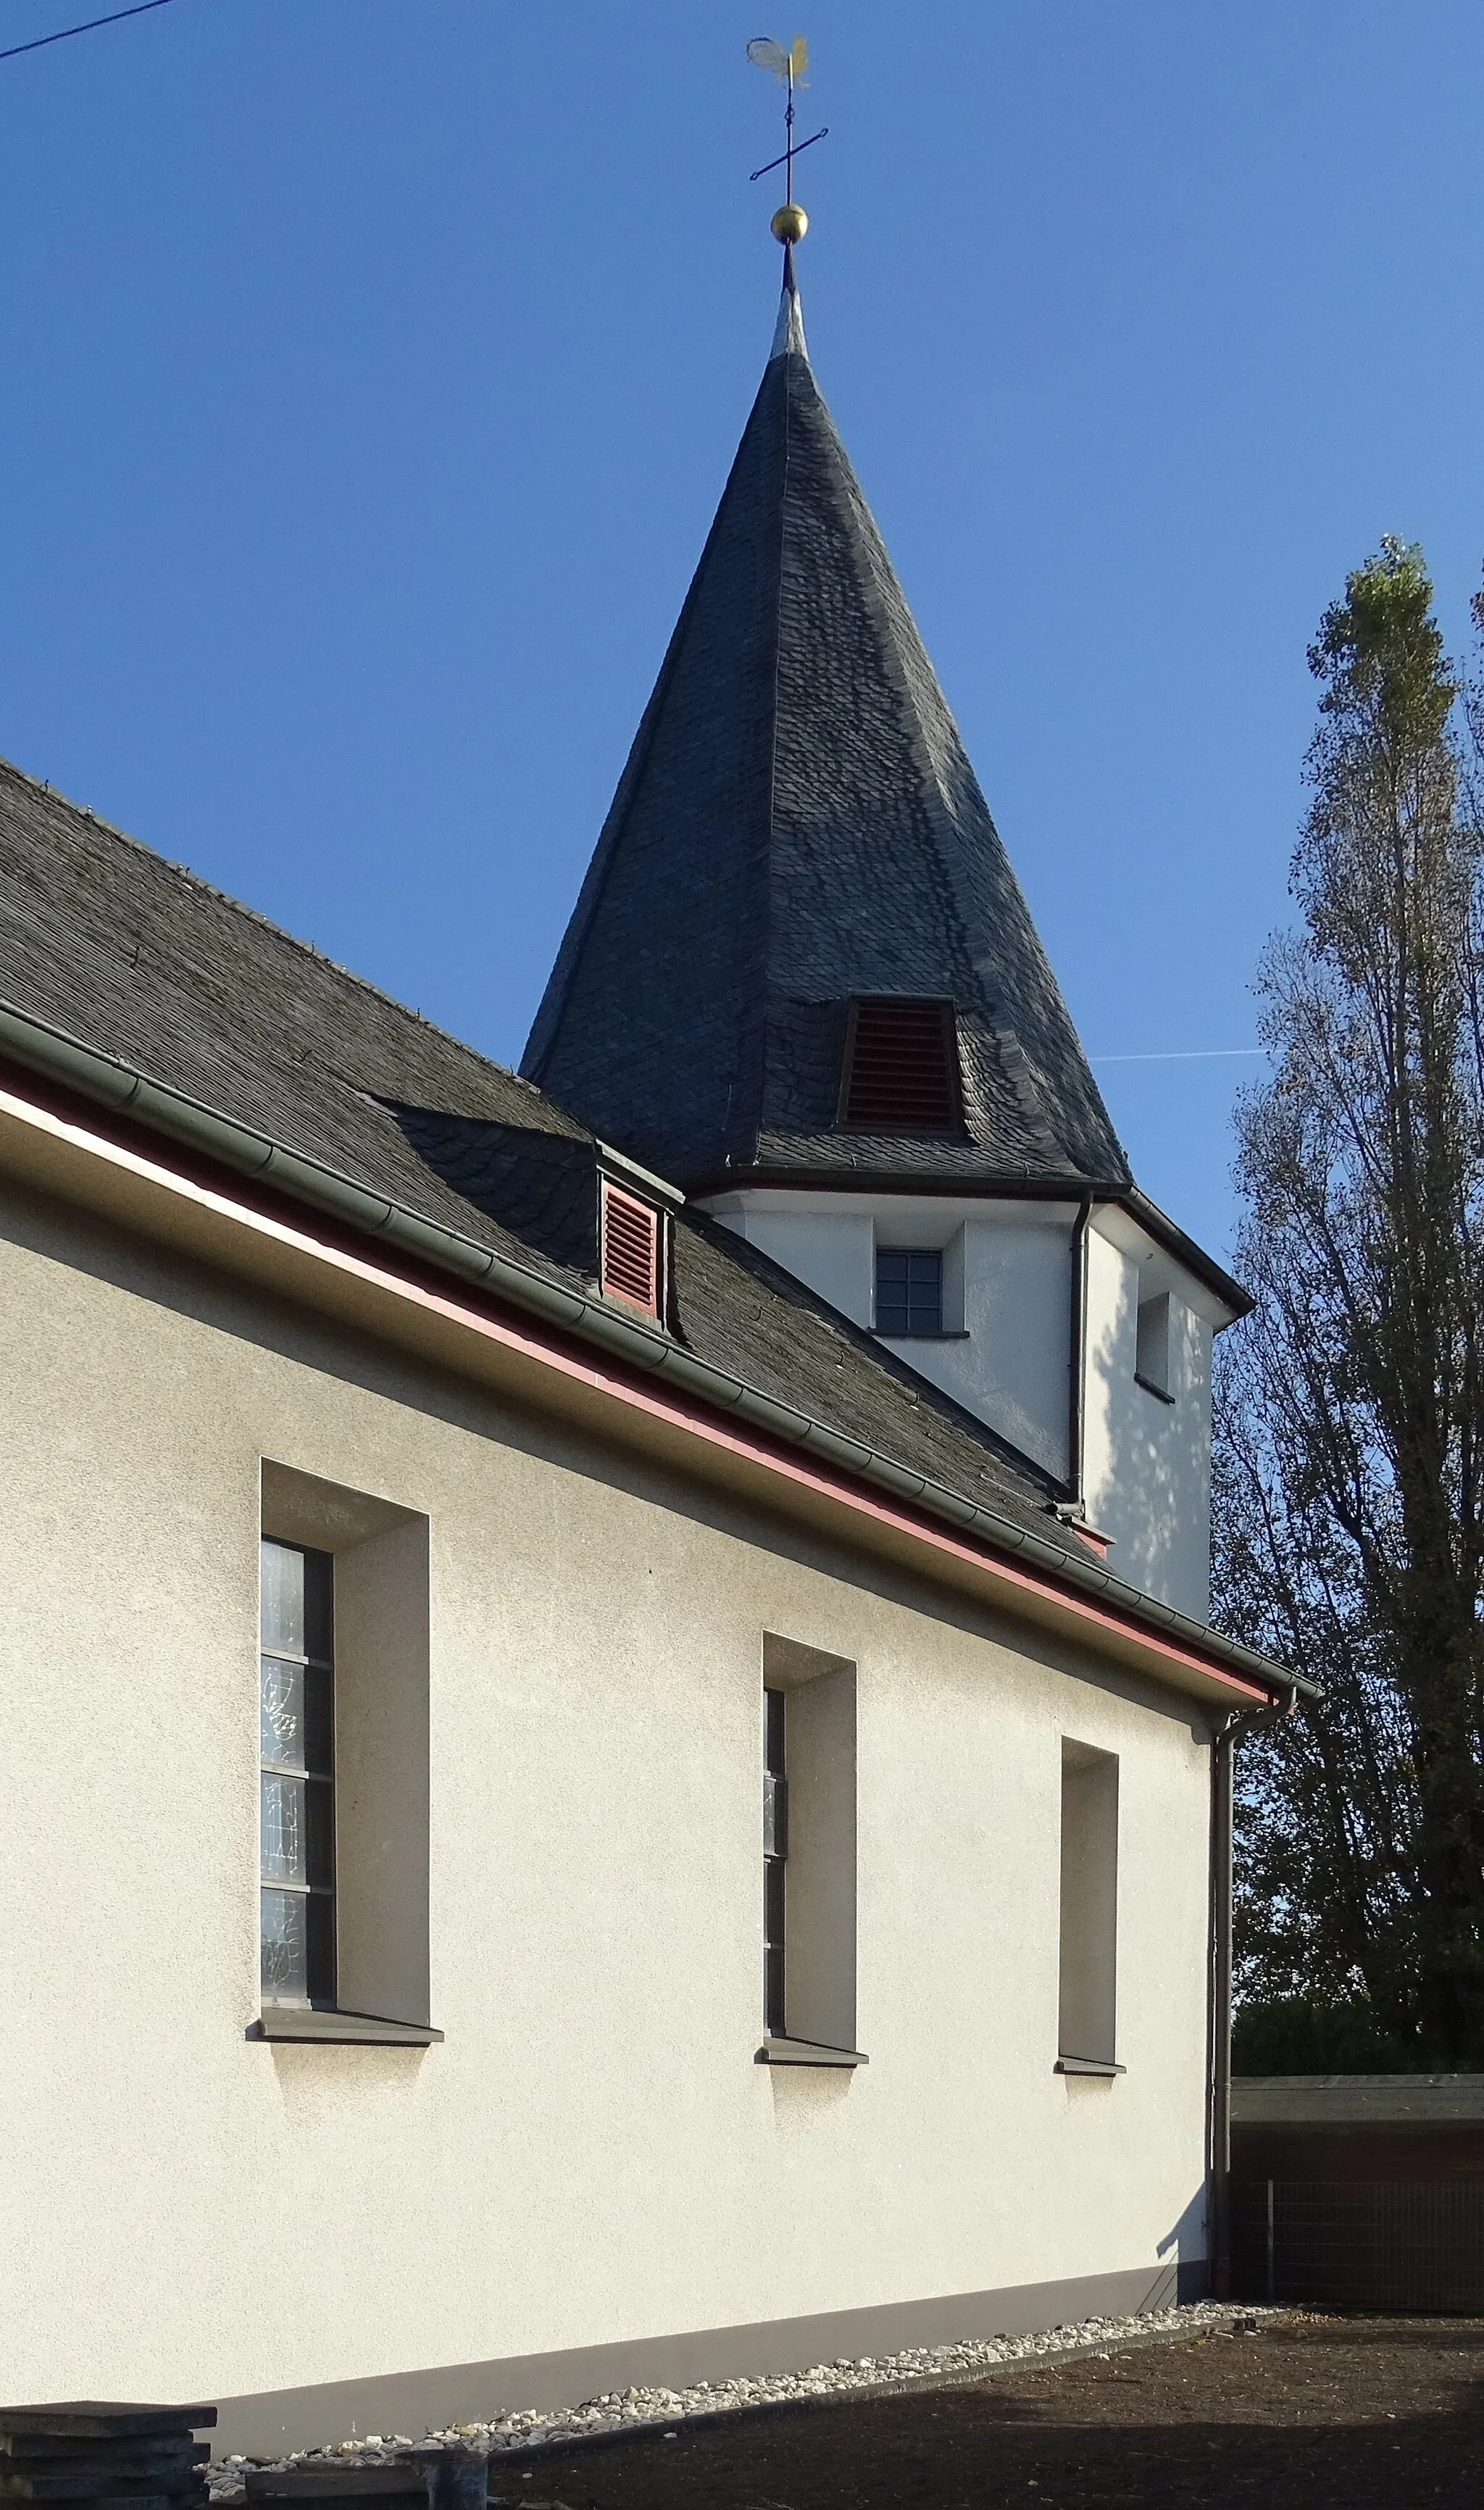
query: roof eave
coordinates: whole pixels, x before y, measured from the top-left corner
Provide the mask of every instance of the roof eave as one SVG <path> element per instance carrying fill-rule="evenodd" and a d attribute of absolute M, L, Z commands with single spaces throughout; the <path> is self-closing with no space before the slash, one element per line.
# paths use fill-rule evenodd
<path fill-rule="evenodd" d="M 959 1176 L 938 1168 L 884 1169 L 791 1166 L 776 1164 L 720 1170 L 687 1185 L 687 1199 L 696 1202 L 751 1189 L 935 1197 L 966 1200 L 1034 1200 L 1119 1206 L 1230 1311 L 1233 1322 L 1250 1313 L 1255 1304 L 1250 1294 L 1129 1179 L 1091 1179 L 1073 1171 L 1059 1177 L 1011 1171 Z"/>
<path fill-rule="evenodd" d="M 230 1118 L 10 1006 L 0 1004 L 0 1054 L 160 1135 L 332 1217 L 354 1231 L 504 1298 L 640 1369 L 662 1374 L 690 1396 L 742 1418 L 768 1437 L 810 1450 L 837 1470 L 891 1494 L 892 1498 L 1024 1566 L 1033 1582 L 1071 1589 L 1131 1630 L 1172 1647 L 1212 1679 L 1256 1688 L 1275 1703 L 1319 1696 L 1317 1686 L 1127 1585 L 1090 1556 L 1084 1565 L 1056 1543 L 683 1350 L 665 1331 L 552 1280 Z"/>

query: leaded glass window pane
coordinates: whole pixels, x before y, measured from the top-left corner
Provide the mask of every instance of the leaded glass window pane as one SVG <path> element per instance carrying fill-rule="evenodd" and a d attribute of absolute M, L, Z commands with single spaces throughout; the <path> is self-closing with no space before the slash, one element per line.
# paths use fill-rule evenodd
<path fill-rule="evenodd" d="M 263 1655 L 260 1672 L 260 1756 L 265 1767 L 317 1774 L 327 1779 L 332 1775 L 332 1681 L 327 1668 L 298 1665 L 286 1659 Z"/>
<path fill-rule="evenodd" d="M 264 1655 L 260 1669 L 260 1758 L 265 1765 L 291 1770 L 303 1770 L 307 1765 L 305 1755 L 305 1667 Z"/>
<path fill-rule="evenodd" d="M 335 1990 L 332 1600 L 333 1560 L 329 1554 L 266 1540 L 261 1545 L 260 1784 L 262 1994 L 270 1998 L 332 2002 Z"/>
<path fill-rule="evenodd" d="M 304 1552 L 296 1547 L 266 1540 L 261 1543 L 262 1647 L 302 1658 L 305 1654 Z"/>
<path fill-rule="evenodd" d="M 309 1884 L 304 1800 L 306 1780 L 263 1771 L 261 1778 L 261 1870 L 263 1882 Z"/>
<path fill-rule="evenodd" d="M 261 1893 L 261 1995 L 266 2000 L 308 1998 L 308 1975 L 306 1911 L 309 1904 L 306 1895 L 264 1888 Z"/>

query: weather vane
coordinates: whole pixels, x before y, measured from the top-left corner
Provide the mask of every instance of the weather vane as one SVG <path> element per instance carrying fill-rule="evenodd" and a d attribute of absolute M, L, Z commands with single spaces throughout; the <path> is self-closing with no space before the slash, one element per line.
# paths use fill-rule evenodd
<path fill-rule="evenodd" d="M 752 173 L 748 180 L 755 181 L 781 164 L 786 170 L 786 200 L 771 219 L 771 232 L 787 249 L 802 240 L 808 228 L 807 212 L 793 200 L 792 177 L 794 158 L 829 133 L 824 126 L 807 140 L 794 144 L 795 89 L 802 84 L 808 61 L 808 49 L 804 37 L 796 36 L 787 50 L 770 38 L 753 38 L 746 46 L 747 57 L 754 65 L 770 73 L 786 86 L 785 152 Z"/>

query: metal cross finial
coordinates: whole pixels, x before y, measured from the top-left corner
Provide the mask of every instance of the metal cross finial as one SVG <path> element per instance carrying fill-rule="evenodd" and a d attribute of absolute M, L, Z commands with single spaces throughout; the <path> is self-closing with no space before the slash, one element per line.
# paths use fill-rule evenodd
<path fill-rule="evenodd" d="M 804 216 L 793 202 L 792 171 L 794 157 L 829 133 L 824 126 L 804 142 L 794 143 L 795 107 L 794 95 L 796 85 L 801 85 L 809 61 L 806 40 L 797 36 L 786 50 L 771 38 L 754 38 L 745 46 L 749 60 L 786 84 L 785 132 L 785 152 L 752 173 L 748 180 L 755 181 L 781 164 L 786 170 L 785 210 L 793 214 L 787 221 L 791 228 Z M 800 225 L 797 233 L 780 238 L 786 243 L 799 240 L 804 228 Z"/>

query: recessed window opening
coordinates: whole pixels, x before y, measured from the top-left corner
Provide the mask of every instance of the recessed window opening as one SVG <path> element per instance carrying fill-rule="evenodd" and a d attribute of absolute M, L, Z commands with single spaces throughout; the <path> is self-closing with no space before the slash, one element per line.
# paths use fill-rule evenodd
<path fill-rule="evenodd" d="M 601 1287 L 605 1294 L 620 1297 L 657 1317 L 659 1310 L 660 1266 L 659 1212 L 604 1179 L 601 1186 Z"/>
<path fill-rule="evenodd" d="M 1119 1765 L 1117 1757 L 1065 1737 L 1062 1744 L 1060 1894 L 1059 2053 L 1062 2059 L 1112 2067 L 1115 2061 L 1118 1905 Z"/>
<path fill-rule="evenodd" d="M 764 1694 L 763 1848 L 764 1870 L 764 2027 L 770 2036 L 786 2036 L 785 2014 L 786 1928 L 787 1786 L 785 1751 L 785 1693 L 769 1688 Z"/>
<path fill-rule="evenodd" d="M 936 1249 L 879 1248 L 876 1255 L 876 1332 L 887 1337 L 938 1336 L 943 1330 L 942 1252 Z"/>
<path fill-rule="evenodd" d="M 847 1127 L 882 1132 L 952 1132 L 960 1122 L 960 1084 L 955 1019 L 951 1002 L 886 999 L 861 1000 L 853 1006 L 848 1030 L 839 1122 Z"/>
<path fill-rule="evenodd" d="M 260 1903 L 261 1991 L 264 2000 L 333 2004 L 336 1989 L 333 1640 L 333 1560 L 328 1552 L 264 1540 L 261 1544 L 260 1742 Z"/>
<path fill-rule="evenodd" d="M 764 2022 L 768 2040 L 859 2054 L 855 2049 L 856 1963 L 856 1669 L 854 1663 L 773 1634 L 765 1634 L 763 1673 L 763 1919 Z"/>
<path fill-rule="evenodd" d="M 1171 1400 L 1171 1302 L 1168 1292 L 1140 1300 L 1137 1311 L 1135 1374 L 1138 1382 L 1152 1392 Z"/>

